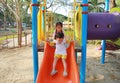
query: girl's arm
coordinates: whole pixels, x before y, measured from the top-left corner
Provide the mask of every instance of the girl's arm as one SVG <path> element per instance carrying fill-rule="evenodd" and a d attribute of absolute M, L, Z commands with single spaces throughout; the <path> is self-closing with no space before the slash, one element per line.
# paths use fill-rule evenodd
<path fill-rule="evenodd" d="M 48 44 L 50 44 L 50 46 L 55 46 L 57 41 L 55 40 L 54 40 Z"/>

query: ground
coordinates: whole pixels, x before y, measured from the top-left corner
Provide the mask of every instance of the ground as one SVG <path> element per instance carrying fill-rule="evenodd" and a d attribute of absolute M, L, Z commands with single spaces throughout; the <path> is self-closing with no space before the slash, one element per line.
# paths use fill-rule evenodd
<path fill-rule="evenodd" d="M 0 83 L 33 83 L 33 69 L 32 48 L 30 46 L 26 46 L 26 47 L 12 49 L 8 49 L 0 50 Z M 102 52 L 96 49 L 97 47 L 92 45 L 88 45 L 87 52 L 87 62 L 86 83 L 120 83 L 120 50 L 116 51 L 107 51 L 106 56 L 106 60 L 104 65 L 100 64 L 101 53 Z M 43 55 L 42 51 L 40 54 L 39 52 L 39 64 L 41 63 Z M 80 63 L 80 52 L 78 55 L 78 67 Z"/>

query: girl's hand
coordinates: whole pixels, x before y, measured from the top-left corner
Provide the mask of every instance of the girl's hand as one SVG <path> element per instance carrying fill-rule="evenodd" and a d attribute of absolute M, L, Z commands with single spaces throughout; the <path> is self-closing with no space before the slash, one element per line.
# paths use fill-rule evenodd
<path fill-rule="evenodd" d="M 66 40 L 66 42 L 68 45 L 71 41 L 70 40 Z"/>
<path fill-rule="evenodd" d="M 51 45 L 49 46 L 55 46 L 55 43 L 53 42 L 48 43 Z"/>

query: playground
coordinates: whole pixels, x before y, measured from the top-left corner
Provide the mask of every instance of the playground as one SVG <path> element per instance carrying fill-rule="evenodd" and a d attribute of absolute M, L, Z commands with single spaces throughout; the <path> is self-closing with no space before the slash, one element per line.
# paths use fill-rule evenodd
<path fill-rule="evenodd" d="M 31 47 L 27 46 L 29 47 L 15 48 L 17 49 L 5 50 L 1 50 L 0 53 L 0 83 L 33 83 L 33 70 L 32 55 L 32 51 Z M 101 51 L 97 50 L 95 45 L 88 45 L 87 51 L 88 50 L 87 54 L 87 58 L 86 79 L 86 83 L 120 83 L 120 50 L 116 51 L 107 51 L 106 56 L 106 60 L 104 65 L 101 65 L 100 62 L 100 57 Z M 38 54 L 39 58 L 39 63 L 40 65 L 43 57 L 43 53 L 41 52 Z M 79 54 L 78 57 L 78 67 L 80 63 L 81 54 Z"/>
<path fill-rule="evenodd" d="M 51 4 L 46 0 L 39 1 L 37 0 L 31 0 L 30 4 L 28 9 L 30 13 L 29 14 L 31 17 L 31 31 L 32 35 L 27 35 L 25 31 L 22 38 L 22 28 L 21 24 L 22 20 L 16 13 L 17 21 L 16 19 L 18 30 L 17 32 L 18 36 L 18 43 L 19 47 L 12 49 L 1 49 L 0 52 L 0 83 L 57 83 L 120 83 L 120 13 L 118 10 L 120 9 L 118 5 L 117 11 L 110 9 L 110 5 L 111 1 L 109 0 L 104 0 L 104 2 L 99 2 L 97 3 L 101 3 L 100 8 L 96 7 L 97 6 L 92 7 L 92 1 L 98 1 L 93 0 L 87 1 L 89 0 L 76 0 L 65 2 L 61 0 L 62 5 L 66 5 L 72 7 L 68 12 L 67 16 L 53 12 L 53 10 L 47 10 L 47 6 L 55 4 L 59 7 L 58 5 L 59 1 L 54 2 L 50 0 Z M 26 47 L 21 47 L 23 41 L 27 40 L 28 37 L 31 44 L 30 46 L 26 46 L 28 42 L 24 42 Z M 92 44 L 94 41 L 99 41 L 95 44 Z M 2 1 L 2 4 L 5 5 L 5 1 Z M 6 41 L 8 41 L 7 36 L 6 37 Z M 96 9 L 93 12 L 92 9 Z M 13 38 L 14 42 L 16 39 Z M 19 8 L 17 12 L 18 14 Z"/>

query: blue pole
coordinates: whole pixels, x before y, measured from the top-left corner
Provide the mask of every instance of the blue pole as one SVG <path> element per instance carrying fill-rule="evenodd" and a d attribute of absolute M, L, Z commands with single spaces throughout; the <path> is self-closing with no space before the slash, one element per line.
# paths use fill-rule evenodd
<path fill-rule="evenodd" d="M 105 11 L 109 11 L 109 0 L 106 0 L 105 3 Z"/>
<path fill-rule="evenodd" d="M 102 53 L 101 64 L 104 64 L 105 60 L 105 56 L 106 44 L 106 40 L 102 40 Z"/>
<path fill-rule="evenodd" d="M 88 19 L 88 14 L 84 14 L 84 13 L 82 15 L 82 54 L 81 59 L 81 63 L 80 67 L 81 65 L 80 70 L 81 68 L 80 73 L 80 83 L 85 83 L 86 71 L 86 54 L 87 48 L 86 50 L 87 44 L 87 33 Z M 82 8 L 82 12 L 86 12 L 88 12 L 88 6 L 83 6 Z M 88 0 L 82 0 L 82 4 L 88 4 Z"/>
<path fill-rule="evenodd" d="M 34 83 L 36 83 L 36 79 L 38 71 L 38 52 L 37 49 L 38 51 L 37 44 L 37 15 L 38 9 L 37 11 L 38 7 L 36 6 L 32 6 L 32 46 L 33 56 L 33 60 L 34 74 Z M 37 4 L 37 0 L 32 0 L 32 4 Z"/>
<path fill-rule="evenodd" d="M 106 48 L 106 40 L 102 40 L 102 55 L 101 60 L 101 64 L 104 64 L 105 62 L 105 54 L 106 50 L 105 52 Z M 109 0 L 106 0 L 105 3 L 105 11 L 108 12 L 109 10 Z"/>

